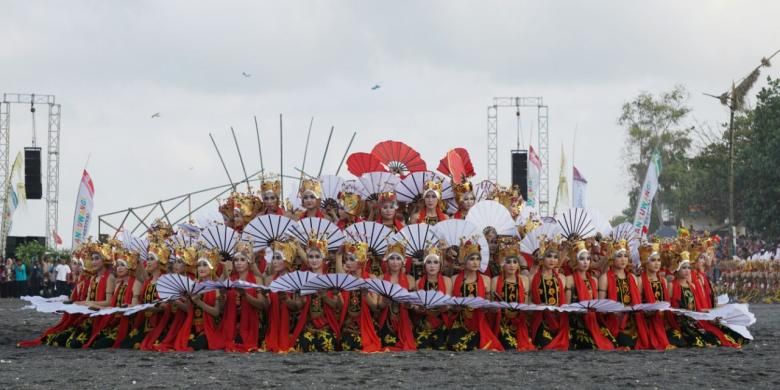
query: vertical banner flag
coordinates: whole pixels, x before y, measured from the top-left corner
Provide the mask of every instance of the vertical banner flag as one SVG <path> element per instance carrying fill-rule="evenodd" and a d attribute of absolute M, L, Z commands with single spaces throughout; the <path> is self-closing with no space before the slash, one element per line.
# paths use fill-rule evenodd
<path fill-rule="evenodd" d="M 540 184 L 542 165 L 540 159 L 532 146 L 529 146 L 528 163 L 528 175 L 527 179 L 528 187 L 528 198 L 525 203 L 529 206 L 537 208 L 538 207 L 540 192 Z"/>
<path fill-rule="evenodd" d="M 74 216 L 73 228 L 72 249 L 87 240 L 91 217 L 94 201 L 94 188 L 92 180 L 87 171 L 84 170 L 80 184 L 76 202 L 76 206 Z"/>
<path fill-rule="evenodd" d="M 556 198 L 553 215 L 556 215 L 560 204 L 560 209 L 565 209 L 569 208 L 569 191 L 568 182 L 566 174 L 566 162 L 563 144 L 561 146 L 561 161 L 558 186 Z"/>
<path fill-rule="evenodd" d="M 574 165 L 573 167 L 572 190 L 573 194 L 572 203 L 572 207 L 577 208 L 586 208 L 585 196 L 587 181 L 584 177 Z"/>
<path fill-rule="evenodd" d="M 648 168 L 644 182 L 640 190 L 635 217 L 633 223 L 634 231 L 639 237 L 643 237 L 648 233 L 650 222 L 652 206 L 652 202 L 658 188 L 658 178 L 661 172 L 661 162 L 659 152 L 655 151 L 652 155 Z"/>
<path fill-rule="evenodd" d="M 6 201 L 5 210 L 6 211 L 3 220 L 7 225 L 7 232 L 11 231 L 13 219 L 13 214 L 20 204 L 24 204 L 26 197 L 24 175 L 22 174 L 24 161 L 20 150 L 17 155 L 13 163 L 8 179 L 10 183 L 8 197 Z"/>

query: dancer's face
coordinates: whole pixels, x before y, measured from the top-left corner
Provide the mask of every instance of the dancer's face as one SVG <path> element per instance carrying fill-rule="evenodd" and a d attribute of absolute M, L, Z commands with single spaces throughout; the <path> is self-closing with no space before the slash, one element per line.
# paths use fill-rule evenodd
<path fill-rule="evenodd" d="M 475 253 L 468 256 L 466 260 L 466 270 L 471 271 L 478 271 L 480 266 L 481 261 L 481 257 L 480 254 Z"/>
<path fill-rule="evenodd" d="M 313 210 L 319 207 L 319 200 L 313 193 L 309 192 L 305 192 L 302 197 L 302 203 L 304 208 L 308 210 Z"/>
<path fill-rule="evenodd" d="M 323 255 L 319 250 L 308 250 L 307 253 L 307 262 L 310 270 L 314 271 L 318 271 L 322 269 Z"/>
<path fill-rule="evenodd" d="M 396 209 L 397 208 L 395 202 L 384 202 L 381 206 L 380 212 L 383 219 L 385 219 L 389 220 L 394 218 L 395 217 Z"/>
<path fill-rule="evenodd" d="M 577 270 L 583 272 L 588 270 L 590 266 L 591 260 L 591 256 L 588 252 L 583 252 L 578 255 L 577 260 Z"/>
<path fill-rule="evenodd" d="M 426 207 L 426 208 L 431 209 L 435 208 L 437 206 L 438 202 L 438 198 L 435 192 L 431 191 L 430 191 L 425 194 L 424 199 L 424 203 Z"/>
<path fill-rule="evenodd" d="M 428 275 L 436 275 L 440 272 L 441 264 L 441 260 L 437 257 L 428 257 L 424 263 L 425 270 Z"/>
<path fill-rule="evenodd" d="M 475 203 L 475 198 L 474 194 L 470 193 L 466 193 L 461 199 L 461 201 L 460 206 L 462 211 L 468 211 Z"/>

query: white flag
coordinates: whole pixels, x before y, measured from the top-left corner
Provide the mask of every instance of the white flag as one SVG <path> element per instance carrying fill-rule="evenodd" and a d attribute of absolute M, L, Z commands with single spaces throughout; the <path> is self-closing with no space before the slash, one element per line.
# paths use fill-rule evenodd
<path fill-rule="evenodd" d="M 658 188 L 658 177 L 661 172 L 661 164 L 660 155 L 656 150 L 651 158 L 643 185 L 640 190 L 635 217 L 633 223 L 635 232 L 638 236 L 643 237 L 648 233 L 650 222 L 652 207 L 652 202 Z"/>
<path fill-rule="evenodd" d="M 526 201 L 526 205 L 537 208 L 539 207 L 540 183 L 542 164 L 533 147 L 529 146 L 528 165 L 528 175 L 527 179 L 528 183 L 528 198 Z"/>
<path fill-rule="evenodd" d="M 92 211 L 94 203 L 94 188 L 92 180 L 86 170 L 84 170 L 78 192 L 74 217 L 73 228 L 72 249 L 87 240 Z"/>
<path fill-rule="evenodd" d="M 574 165 L 573 167 L 573 177 L 572 181 L 573 189 L 572 187 L 573 192 L 572 207 L 577 208 L 586 208 L 585 196 L 587 184 L 587 181 L 584 177 Z"/>

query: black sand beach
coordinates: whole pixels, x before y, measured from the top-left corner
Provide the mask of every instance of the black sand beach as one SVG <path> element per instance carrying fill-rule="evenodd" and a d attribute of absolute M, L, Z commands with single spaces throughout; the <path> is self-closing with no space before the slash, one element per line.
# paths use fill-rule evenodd
<path fill-rule="evenodd" d="M 71 388 L 178 388 L 207 386 L 211 388 L 259 388 L 272 387 L 295 388 L 464 388 L 517 388 L 521 387 L 542 388 L 720 388 L 725 389 L 780 388 L 780 306 L 764 305 L 750 306 L 759 321 L 751 328 L 755 341 L 741 350 L 722 348 L 652 352 L 554 352 L 508 353 L 475 352 L 467 353 L 433 352 L 366 354 L 350 353 L 277 355 L 268 353 L 230 354 L 221 352 L 157 353 L 123 350 L 72 350 L 48 347 L 20 349 L 15 346 L 17 341 L 33 338 L 58 320 L 58 316 L 21 309 L 25 302 L 3 298 L 0 302 L 0 388 L 66 389 Z"/>

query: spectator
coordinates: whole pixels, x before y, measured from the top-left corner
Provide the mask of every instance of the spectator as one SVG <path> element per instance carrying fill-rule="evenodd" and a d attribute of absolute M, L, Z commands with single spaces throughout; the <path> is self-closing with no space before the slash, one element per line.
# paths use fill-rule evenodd
<path fill-rule="evenodd" d="M 15 285 L 16 289 L 15 292 L 14 297 L 19 298 L 19 297 L 27 295 L 27 285 L 28 281 L 26 264 L 23 263 L 21 259 L 16 259 L 14 268 L 15 280 Z"/>
<path fill-rule="evenodd" d="M 8 277 L 4 260 L 0 266 L 0 298 L 4 298 L 9 297 L 8 284 Z"/>
<path fill-rule="evenodd" d="M 28 273 L 28 294 L 30 295 L 43 296 L 42 290 L 44 279 L 43 271 L 44 272 L 43 266 L 41 261 L 37 259 L 33 259 Z"/>
<path fill-rule="evenodd" d="M 59 259 L 59 264 L 57 264 L 54 270 L 55 276 L 55 295 L 70 295 L 69 277 L 72 271 L 70 267 L 66 263 L 65 259 Z"/>

